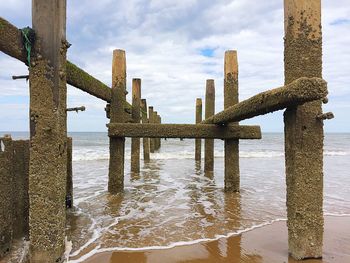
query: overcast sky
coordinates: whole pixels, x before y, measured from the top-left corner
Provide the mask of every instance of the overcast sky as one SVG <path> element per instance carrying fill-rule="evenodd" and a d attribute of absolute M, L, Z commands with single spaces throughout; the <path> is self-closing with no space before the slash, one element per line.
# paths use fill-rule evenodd
<path fill-rule="evenodd" d="M 160 114 L 164 123 L 194 123 L 195 98 L 199 97 L 204 98 L 206 79 L 214 78 L 216 86 L 216 112 L 223 109 L 223 58 L 225 50 L 232 49 L 238 50 L 239 69 L 239 92 L 241 101 L 259 92 L 283 85 L 283 0 L 155 0 L 67 0 L 67 38 L 72 45 L 68 53 L 68 59 L 108 85 L 111 85 L 111 62 L 113 49 L 118 48 L 126 50 L 127 62 L 128 88 L 130 92 L 132 78 L 142 78 L 142 95 Z M 329 93 L 329 103 L 324 107 L 324 111 L 332 111 L 337 118 L 325 122 L 325 130 L 331 132 L 350 132 L 350 88 L 350 0 L 323 0 L 322 15 L 323 24 L 324 60 L 323 74 L 328 83 Z M 28 131 L 28 84 L 23 80 L 11 81 L 11 75 L 28 74 L 24 65 L 0 52 L 0 131 Z M 68 127 L 70 131 L 106 131 L 105 103 L 68 85 L 68 107 L 85 105 L 88 110 L 82 113 L 68 113 Z M 6 0 L 0 6 L 0 15 L 21 29 L 31 24 L 31 0 Z M 283 123 L 282 112 L 278 112 L 244 122 L 244 123 L 261 125 L 263 132 L 283 131 Z"/>

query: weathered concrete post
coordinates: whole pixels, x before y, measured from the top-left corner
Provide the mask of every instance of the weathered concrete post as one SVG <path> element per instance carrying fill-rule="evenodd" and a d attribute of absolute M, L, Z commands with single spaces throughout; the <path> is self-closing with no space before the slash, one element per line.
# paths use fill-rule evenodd
<path fill-rule="evenodd" d="M 149 106 L 149 114 L 148 112 L 149 118 L 149 123 L 154 123 L 154 110 L 153 106 Z M 154 138 L 150 138 L 149 141 L 150 139 L 150 152 L 153 153 L 154 153 L 155 149 L 155 142 Z"/>
<path fill-rule="evenodd" d="M 143 151 L 144 161 L 149 161 L 150 159 L 150 149 L 149 138 L 143 138 Z M 147 123 L 149 122 L 147 116 L 147 103 L 146 99 L 142 99 L 141 101 L 142 119 L 142 123 Z"/>
<path fill-rule="evenodd" d="M 0 248 L 0 258 L 4 256 L 10 249 L 12 244 L 13 232 L 13 172 L 12 164 L 13 162 L 13 151 L 12 140 L 10 136 L 5 138 L 0 138 L 0 178 L 1 182 L 0 187 Z"/>
<path fill-rule="evenodd" d="M 206 119 L 214 115 L 215 111 L 215 84 L 213 79 L 208 79 L 206 82 L 206 87 L 205 108 L 205 117 Z M 205 139 L 205 171 L 213 171 L 214 167 L 214 140 L 212 139 Z"/>
<path fill-rule="evenodd" d="M 285 131 L 285 150 L 287 194 L 288 233 L 289 251 L 294 258 L 299 259 L 322 257 L 323 231 L 324 222 L 323 215 L 323 142 L 324 134 L 322 121 L 317 119 L 317 115 L 322 113 L 322 101 L 314 101 L 301 106 L 288 108 L 284 113 Z M 291 83 L 292 81 L 301 77 L 322 77 L 322 43 L 321 20 L 321 0 L 284 0 L 285 16 L 285 84 Z"/>
<path fill-rule="evenodd" d="M 154 123 L 158 124 L 159 122 L 158 116 L 158 112 L 156 111 L 154 111 L 153 114 L 153 119 L 152 117 L 153 123 Z M 155 150 L 159 150 L 159 138 L 154 138 L 154 148 Z"/>
<path fill-rule="evenodd" d="M 157 124 L 161 124 L 161 117 L 158 113 L 156 116 L 156 122 Z M 157 140 L 157 150 L 159 150 L 161 146 L 161 138 L 157 138 L 156 142 Z"/>
<path fill-rule="evenodd" d="M 13 209 L 15 210 L 14 214 L 13 229 L 13 238 L 20 238 L 24 237 L 28 238 L 29 234 L 29 194 L 28 190 L 29 184 L 29 149 L 30 147 L 29 140 L 14 140 L 12 146 L 13 144 L 13 186 L 14 198 Z"/>
<path fill-rule="evenodd" d="M 113 51 L 112 78 L 112 94 L 110 106 L 110 123 L 123 123 L 125 118 L 124 109 L 126 101 L 126 62 L 125 51 L 117 49 Z M 115 138 L 110 137 L 110 149 L 109 172 L 108 191 L 113 194 L 115 194 L 123 191 L 124 187 L 124 168 L 125 146 L 125 137 Z"/>
<path fill-rule="evenodd" d="M 67 139 L 67 175 L 66 194 L 66 208 L 72 208 L 73 206 L 73 176 L 72 157 L 72 139 L 73 138 L 69 137 Z"/>
<path fill-rule="evenodd" d="M 57 1 L 32 0 L 32 22 L 36 37 L 30 70 L 30 136 L 29 196 L 30 204 L 29 220 L 30 234 L 30 261 L 38 263 L 43 262 L 61 262 L 65 249 L 65 229 L 66 215 L 65 206 L 67 163 L 66 109 L 66 50 L 68 46 L 66 39 L 66 0 Z"/>
<path fill-rule="evenodd" d="M 197 98 L 196 101 L 196 111 L 195 120 L 196 124 L 200 123 L 202 120 L 202 100 L 201 98 Z M 195 160 L 197 161 L 201 161 L 201 139 L 195 139 Z"/>
<path fill-rule="evenodd" d="M 238 103 L 239 98 L 238 95 L 238 70 L 237 51 L 230 50 L 225 52 L 224 67 L 224 107 L 225 109 Z M 239 159 L 239 139 L 232 139 L 230 140 L 225 140 L 224 144 L 225 152 L 225 191 L 239 192 L 240 188 L 240 182 Z M 232 124 L 238 125 L 238 122 Z"/>
<path fill-rule="evenodd" d="M 133 79 L 132 84 L 132 118 L 134 123 L 140 123 L 140 118 L 141 90 L 141 79 Z M 132 138 L 131 141 L 131 171 L 134 172 L 139 172 L 140 168 L 140 138 Z"/>
<path fill-rule="evenodd" d="M 160 115 L 159 116 L 159 124 L 163 123 L 162 122 L 162 119 Z M 159 150 L 161 147 L 161 139 L 163 138 L 159 138 Z"/>

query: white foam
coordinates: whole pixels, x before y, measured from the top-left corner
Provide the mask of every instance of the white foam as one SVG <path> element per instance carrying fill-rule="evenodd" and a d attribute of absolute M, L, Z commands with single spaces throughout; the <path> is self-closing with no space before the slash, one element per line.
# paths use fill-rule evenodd
<path fill-rule="evenodd" d="M 283 217 L 278 219 L 272 220 L 268 222 L 252 226 L 243 230 L 239 230 L 235 232 L 228 233 L 227 235 L 216 235 L 215 238 L 208 238 L 198 239 L 190 241 L 181 241 L 172 243 L 166 246 L 152 246 L 136 248 L 128 247 L 120 247 L 102 248 L 98 245 L 88 253 L 84 255 L 78 259 L 69 261 L 71 263 L 77 263 L 82 262 L 86 260 L 92 256 L 99 253 L 119 251 L 133 251 L 156 250 L 161 250 L 170 249 L 175 247 L 192 245 L 200 243 L 205 242 L 215 241 L 222 238 L 228 238 L 232 236 L 236 236 L 253 230 L 259 228 L 276 223 L 274 222 L 287 221 Z M 79 249 L 79 253 L 74 253 L 74 255 L 77 255 L 83 250 Z M 87 243 L 91 244 L 90 242 Z"/>

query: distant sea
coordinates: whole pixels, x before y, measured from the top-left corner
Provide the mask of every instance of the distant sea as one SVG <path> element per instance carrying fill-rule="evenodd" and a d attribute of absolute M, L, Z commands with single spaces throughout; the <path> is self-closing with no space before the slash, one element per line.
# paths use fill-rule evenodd
<path fill-rule="evenodd" d="M 204 162 L 194 162 L 194 140 L 184 140 L 174 139 L 162 140 L 162 148 L 151 156 L 150 163 L 144 163 L 141 156 L 141 174 L 130 174 L 130 140 L 126 140 L 125 183 L 125 192 L 116 196 L 111 196 L 107 193 L 109 146 L 109 140 L 106 133 L 69 133 L 73 139 L 74 201 L 75 210 L 69 213 L 67 229 L 68 239 L 73 240 L 72 262 L 80 262 L 97 252 L 119 250 L 137 250 L 143 248 L 163 248 L 183 244 L 189 244 L 244 232 L 250 229 L 277 221 L 286 219 L 286 211 L 285 200 L 286 192 L 284 158 L 284 142 L 283 133 L 265 133 L 262 140 L 240 140 L 241 193 L 237 194 L 224 193 L 223 141 L 215 139 L 215 168 L 213 174 L 206 174 L 203 170 Z M 338 134 L 326 134 L 324 152 L 324 213 L 328 215 L 345 216 L 350 214 L 350 133 Z M 28 133 L 11 132 L 13 139 L 28 138 Z"/>

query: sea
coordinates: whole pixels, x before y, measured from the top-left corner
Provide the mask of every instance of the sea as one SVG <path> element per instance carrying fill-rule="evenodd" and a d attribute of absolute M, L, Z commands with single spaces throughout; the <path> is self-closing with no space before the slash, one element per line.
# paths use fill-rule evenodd
<path fill-rule="evenodd" d="M 130 140 L 126 139 L 125 168 L 125 191 L 117 195 L 110 195 L 107 190 L 109 155 L 109 139 L 106 133 L 69 133 L 73 140 L 73 158 L 74 208 L 67 214 L 67 242 L 69 249 L 69 262 L 82 262 L 98 252 L 124 250 L 139 250 L 151 248 L 165 248 L 211 240 L 234 235 L 262 226 L 286 219 L 286 185 L 284 155 L 284 133 L 264 133 L 261 140 L 240 140 L 240 165 L 241 187 L 240 193 L 224 193 L 224 148 L 222 140 L 215 140 L 215 166 L 213 174 L 204 172 L 204 160 L 196 162 L 194 158 L 194 140 L 163 139 L 160 150 L 151 154 L 151 161 L 144 163 L 141 145 L 141 158 L 140 173 L 130 173 Z M 325 135 L 324 158 L 324 215 L 350 216 L 350 133 L 329 133 Z M 14 139 L 28 137 L 27 133 L 11 133 Z M 205 143 L 202 139 L 202 151 Z"/>

